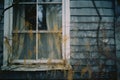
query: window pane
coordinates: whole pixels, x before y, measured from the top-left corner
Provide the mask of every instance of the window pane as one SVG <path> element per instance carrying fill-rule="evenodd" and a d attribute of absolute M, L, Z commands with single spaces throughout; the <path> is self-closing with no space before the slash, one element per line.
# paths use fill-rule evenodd
<path fill-rule="evenodd" d="M 15 2 L 36 2 L 36 0 L 12 0 Z"/>
<path fill-rule="evenodd" d="M 13 10 L 13 16 L 14 14 L 13 19 L 13 29 L 16 30 L 35 30 L 36 28 L 36 5 L 18 5 L 14 7 Z"/>
<path fill-rule="evenodd" d="M 50 30 L 54 30 L 55 29 L 60 30 L 62 27 L 62 9 L 61 5 L 39 5 L 38 8 L 38 29 L 41 30 L 47 30 L 45 29 Z"/>
<path fill-rule="evenodd" d="M 62 0 L 38 0 L 38 2 L 62 2 Z"/>
<path fill-rule="evenodd" d="M 35 59 L 36 57 L 35 58 L 36 54 L 36 39 L 35 34 L 29 33 L 31 34 L 13 34 L 13 54 L 12 58 L 15 59 Z"/>
<path fill-rule="evenodd" d="M 62 36 L 61 33 L 51 34 L 53 33 L 49 34 L 39 34 L 39 46 L 38 55 L 39 59 L 61 59 L 62 57 L 62 49 L 61 36 Z"/>

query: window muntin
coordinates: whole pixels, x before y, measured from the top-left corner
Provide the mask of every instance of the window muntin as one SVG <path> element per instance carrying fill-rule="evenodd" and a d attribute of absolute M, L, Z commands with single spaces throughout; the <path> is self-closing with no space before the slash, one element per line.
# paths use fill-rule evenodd
<path fill-rule="evenodd" d="M 11 59 L 14 60 L 14 59 L 17 60 L 26 59 L 31 60 L 36 60 L 57 59 L 62 59 L 62 25 L 62 0 L 54 0 L 57 2 L 61 2 L 61 3 L 50 3 L 55 1 L 50 0 L 38 0 L 40 1 L 33 4 L 26 4 L 27 0 L 25 1 L 20 1 L 25 3 L 23 3 L 19 4 L 13 8 L 13 42 L 16 42 L 12 44 L 13 48 L 13 53 Z M 43 1 L 43 3 L 40 4 L 38 3 Z M 45 3 L 44 2 L 48 2 L 49 3 L 43 4 Z"/>

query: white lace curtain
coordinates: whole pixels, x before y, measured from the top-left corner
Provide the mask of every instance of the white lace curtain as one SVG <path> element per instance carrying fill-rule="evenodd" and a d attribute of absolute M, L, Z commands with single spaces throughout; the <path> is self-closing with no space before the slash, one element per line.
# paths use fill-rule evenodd
<path fill-rule="evenodd" d="M 62 12 L 61 5 L 46 5 L 46 20 L 47 30 L 43 30 L 47 32 L 43 33 L 33 33 L 34 30 L 35 32 L 37 28 L 36 29 L 34 28 L 33 30 L 33 26 L 34 27 L 38 27 L 33 25 L 37 22 L 32 20 L 36 20 L 36 16 L 37 15 L 28 16 L 30 11 L 30 9 L 37 9 L 31 7 L 36 5 L 19 5 L 13 8 L 13 9 L 13 30 L 15 33 L 13 35 L 13 50 L 12 59 L 36 59 L 36 41 L 39 41 L 37 42 L 38 46 L 38 59 L 49 59 L 47 58 L 56 59 L 61 59 L 62 55 L 61 41 L 62 33 L 60 32 L 62 29 Z M 42 19 L 44 17 L 42 11 L 43 11 L 42 6 L 44 5 L 38 5 L 38 9 L 37 11 L 38 15 L 38 19 Z M 29 8 L 29 11 L 27 11 L 26 6 L 30 7 Z M 24 31 L 29 31 L 28 33 L 24 33 Z M 36 40 L 36 35 L 38 36 L 38 40 Z M 31 17 L 34 17 L 35 19 L 31 19 Z M 49 33 L 50 32 L 51 32 L 53 31 L 53 33 Z M 41 31 L 40 28 L 39 31 Z M 56 33 L 54 33 L 55 32 L 56 30 Z M 44 27 L 43 25 L 42 27 Z M 27 18 L 28 17 L 30 18 Z M 39 24 L 39 21 L 38 22 Z"/>

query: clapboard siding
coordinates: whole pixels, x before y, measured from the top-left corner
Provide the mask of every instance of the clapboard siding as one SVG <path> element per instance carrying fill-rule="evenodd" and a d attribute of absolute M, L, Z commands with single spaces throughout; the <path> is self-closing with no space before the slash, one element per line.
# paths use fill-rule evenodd
<path fill-rule="evenodd" d="M 116 35 L 116 55 L 119 60 L 120 58 L 120 17 L 119 17 L 117 22 L 116 31 L 115 29 Z M 120 65 L 119 64 L 117 65 L 118 69 L 118 80 L 120 79 Z"/>
<path fill-rule="evenodd" d="M 94 7 L 91 1 L 92 0 L 82 0 L 74 1 L 76 0 L 71 0 L 71 2 L 69 3 L 71 3 L 70 7 L 80 7 L 78 8 L 83 7 Z M 97 7 L 102 7 L 100 6 L 110 8 L 112 7 L 112 5 L 111 1 L 100 1 L 102 0 L 99 1 L 95 0 L 96 2 Z M 74 5 L 75 4 L 77 5 Z"/>
<path fill-rule="evenodd" d="M 85 39 L 87 38 L 83 39 L 77 38 L 72 38 L 71 41 L 71 45 L 87 45 L 87 42 L 89 42 L 89 45 L 97 45 L 97 40 L 95 39 Z M 114 44 L 114 39 L 109 39 L 109 42 L 108 40 L 107 45 L 114 45 L 115 43 Z M 103 42 L 104 43 L 101 39 L 101 44 Z M 86 32 L 86 34 L 87 34 L 87 33 Z"/>
<path fill-rule="evenodd" d="M 104 48 L 102 49 L 104 50 L 100 52 L 104 53 L 103 54 L 99 54 L 101 53 L 98 53 L 97 40 L 97 31 L 99 19 L 100 19 L 93 4 L 91 0 L 70 0 L 70 34 L 71 40 L 70 38 L 71 52 L 71 64 L 76 73 L 78 76 L 77 72 L 80 72 L 81 74 L 81 70 L 89 63 L 90 64 L 93 71 L 94 72 L 99 72 L 100 72 L 99 68 L 99 64 L 105 63 L 104 64 L 104 69 L 105 71 L 102 72 L 105 72 L 107 74 L 111 75 L 116 72 L 115 61 L 111 60 L 107 60 L 106 56 L 104 55 L 102 55 L 105 53 L 109 53 L 110 56 L 115 57 L 116 57 L 115 50 L 115 41 L 114 36 L 115 38 L 114 31 L 114 17 L 113 4 L 112 0 L 95 0 L 95 2 L 96 6 L 99 11 L 99 12 L 102 17 L 101 23 L 100 26 L 99 35 L 99 39 L 100 47 Z M 98 75 L 95 73 L 94 76 L 95 77 L 97 78 L 97 76 L 100 78 L 108 79 L 112 79 L 114 77 L 112 76 L 108 76 L 104 74 L 104 76 L 102 75 L 103 76 Z M 108 49 L 109 49 L 108 52 L 106 52 L 104 51 Z M 82 79 L 82 77 L 79 77 L 80 78 Z M 108 71 L 108 73 L 106 72 L 107 71 Z M 79 75 L 80 76 L 80 73 Z"/>
<path fill-rule="evenodd" d="M 87 8 L 89 9 L 85 8 L 81 8 L 80 10 L 78 9 L 74 9 L 76 8 L 72 9 L 71 10 L 71 15 L 80 15 L 78 16 L 87 15 L 85 16 L 89 15 L 93 16 L 91 15 L 97 15 L 96 10 L 95 9 L 91 9 Z M 113 16 L 113 11 L 112 10 L 114 9 L 98 9 L 100 13 L 100 14 L 104 16 L 104 15 L 109 16 Z"/>
<path fill-rule="evenodd" d="M 89 50 L 86 49 L 87 45 L 72 45 L 71 48 L 71 52 L 81 52 L 81 54 L 83 50 L 83 54 L 84 53 Z M 90 45 L 90 47 L 89 51 L 91 52 L 95 52 L 96 50 L 96 54 L 98 50 L 96 46 L 97 45 Z M 108 51 L 114 51 L 114 45 L 108 45 L 109 48 L 113 48 Z"/>
<path fill-rule="evenodd" d="M 71 29 L 71 33 L 70 31 L 71 34 L 71 37 L 77 37 L 75 36 L 80 37 L 96 37 L 96 31 L 83 31 L 85 30 L 81 31 L 82 30 L 78 31 L 80 30 L 76 31 L 72 31 Z M 105 35 L 107 37 L 113 37 L 114 36 L 113 31 L 109 30 L 111 31 L 108 30 L 106 32 L 105 30 Z M 103 37 L 104 36 L 101 32 L 100 37 Z M 109 32 L 109 33 L 108 34 L 108 32 Z"/>
<path fill-rule="evenodd" d="M 73 16 L 72 18 L 71 16 L 71 22 L 95 22 L 99 21 L 99 17 L 95 17 L 91 19 L 91 17 L 77 17 Z M 113 22 L 113 18 L 115 17 L 103 17 L 101 21 L 101 22 L 105 23 L 103 22 Z"/>
<path fill-rule="evenodd" d="M 84 22 L 80 23 L 71 22 L 71 26 L 70 24 L 71 28 L 69 29 L 74 30 L 80 30 L 78 29 L 82 30 L 80 29 L 85 30 L 96 30 L 98 26 L 98 22 L 94 23 L 89 23 L 91 22 L 87 23 L 82 23 Z M 113 23 L 102 23 L 104 24 L 99 25 L 102 27 L 100 28 L 104 28 L 104 27 L 105 25 L 105 28 L 106 29 L 112 29 L 112 31 L 114 27 Z M 101 25 L 104 25 L 104 26 L 103 26 Z"/>

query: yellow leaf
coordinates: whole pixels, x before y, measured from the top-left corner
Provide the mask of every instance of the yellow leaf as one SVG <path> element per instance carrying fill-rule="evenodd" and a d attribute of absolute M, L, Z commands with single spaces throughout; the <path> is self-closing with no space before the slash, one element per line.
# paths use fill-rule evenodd
<path fill-rule="evenodd" d="M 26 65 L 26 57 L 24 57 L 24 65 Z"/>
<path fill-rule="evenodd" d="M 36 55 L 36 46 L 34 46 L 34 52 Z"/>
<path fill-rule="evenodd" d="M 52 61 L 52 59 L 50 57 L 47 62 L 48 65 L 50 65 Z"/>
<path fill-rule="evenodd" d="M 29 21 L 25 21 L 25 27 L 31 26 L 30 25 Z"/>
<path fill-rule="evenodd" d="M 29 34 L 30 40 L 33 40 L 33 34 L 31 26 L 30 29 Z"/>
<path fill-rule="evenodd" d="M 63 41 L 61 42 L 66 43 L 69 37 L 66 35 L 63 37 Z"/>
<path fill-rule="evenodd" d="M 92 76 L 92 70 L 90 69 L 88 70 L 89 74 L 89 78 L 93 77 Z"/>
<path fill-rule="evenodd" d="M 60 39 L 62 39 L 62 34 L 60 33 L 57 34 L 58 39 L 62 40 Z"/>
<path fill-rule="evenodd" d="M 81 72 L 81 77 L 83 77 L 83 76 L 88 70 L 88 68 L 86 67 L 82 69 Z"/>
<path fill-rule="evenodd" d="M 5 38 L 5 41 L 4 42 L 7 48 L 9 54 L 12 53 L 12 48 L 9 42 L 9 40 L 6 36 Z"/>
<path fill-rule="evenodd" d="M 59 31 L 62 32 L 62 26 Z"/>
<path fill-rule="evenodd" d="M 87 65 L 87 66 L 82 69 L 81 72 L 81 77 L 83 77 L 84 76 L 87 71 L 89 75 L 89 78 L 91 78 L 92 74 L 92 69 L 91 71 L 90 66 Z"/>
<path fill-rule="evenodd" d="M 41 34 L 38 34 L 38 40 L 41 40 Z"/>
<path fill-rule="evenodd" d="M 39 46 L 41 46 L 42 45 L 41 40 L 41 34 L 38 34 Z"/>
<path fill-rule="evenodd" d="M 58 25 L 56 23 L 53 28 L 53 31 L 58 31 Z"/>
<path fill-rule="evenodd" d="M 68 80 L 73 80 L 73 77 L 74 73 L 72 69 L 71 69 L 69 70 L 68 71 Z"/>
<path fill-rule="evenodd" d="M 32 57 L 32 53 L 29 49 L 28 51 L 28 55 L 30 59 Z"/>
<path fill-rule="evenodd" d="M 18 27 L 16 27 L 14 31 L 15 31 L 15 34 L 13 36 L 13 42 L 18 42 Z"/>

